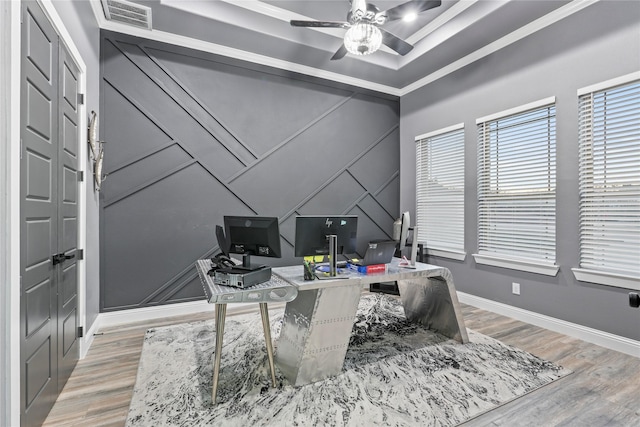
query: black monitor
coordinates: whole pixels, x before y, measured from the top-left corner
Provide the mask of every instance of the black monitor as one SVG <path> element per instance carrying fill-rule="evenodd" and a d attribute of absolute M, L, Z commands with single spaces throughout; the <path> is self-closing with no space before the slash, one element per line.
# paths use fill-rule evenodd
<path fill-rule="evenodd" d="M 318 255 L 329 255 L 329 246 L 328 235 L 337 235 L 337 252 L 343 254 L 352 254 L 356 252 L 357 221 L 358 217 L 354 215 L 343 215 L 341 216 L 300 216 L 296 217 L 295 239 L 295 246 L 294 256 L 299 257 Z"/>
<path fill-rule="evenodd" d="M 224 221 L 227 249 L 229 253 L 238 254 L 243 254 L 243 263 L 242 268 L 253 270 L 262 267 L 262 265 L 251 265 L 251 256 L 274 257 L 278 258 L 281 257 L 279 225 L 277 217 L 241 216 L 224 216 Z"/>

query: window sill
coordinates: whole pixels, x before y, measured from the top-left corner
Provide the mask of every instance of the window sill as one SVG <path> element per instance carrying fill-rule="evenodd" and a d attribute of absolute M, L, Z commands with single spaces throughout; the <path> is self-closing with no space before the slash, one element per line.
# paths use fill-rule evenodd
<path fill-rule="evenodd" d="M 466 257 L 466 252 L 447 249 L 426 248 L 424 252 L 427 256 L 434 256 L 443 258 L 447 258 L 460 261 L 464 261 Z"/>
<path fill-rule="evenodd" d="M 577 268 L 572 268 L 572 271 L 577 281 L 588 282 L 627 289 L 640 290 L 640 278 L 619 274 L 600 271 Z"/>
<path fill-rule="evenodd" d="M 556 276 L 559 270 L 559 266 L 549 263 L 536 262 L 527 260 L 501 257 L 491 256 L 479 254 L 472 254 L 477 264 L 481 264 L 523 271 L 550 276 Z"/>

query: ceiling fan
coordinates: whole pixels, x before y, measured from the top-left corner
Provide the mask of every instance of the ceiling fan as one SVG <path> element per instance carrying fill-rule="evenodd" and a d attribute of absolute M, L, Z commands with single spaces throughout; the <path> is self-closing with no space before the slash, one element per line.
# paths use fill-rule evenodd
<path fill-rule="evenodd" d="M 330 60 L 337 60 L 343 58 L 348 52 L 357 55 L 366 55 L 377 51 L 383 43 L 399 54 L 404 56 L 412 50 L 413 46 L 400 38 L 380 27 L 387 22 L 404 18 L 410 14 L 414 15 L 441 5 L 441 0 L 411 0 L 382 12 L 375 5 L 364 0 L 350 0 L 351 8 L 347 15 L 346 22 L 334 21 L 314 21 L 290 20 L 291 26 L 302 27 L 343 28 L 347 30 L 344 38 L 344 42 Z"/>

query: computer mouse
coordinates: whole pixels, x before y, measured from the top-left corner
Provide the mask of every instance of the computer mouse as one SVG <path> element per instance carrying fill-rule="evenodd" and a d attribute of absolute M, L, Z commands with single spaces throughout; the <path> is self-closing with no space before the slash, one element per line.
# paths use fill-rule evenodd
<path fill-rule="evenodd" d="M 316 271 L 319 272 L 329 273 L 330 271 L 330 266 L 326 265 L 316 266 Z"/>

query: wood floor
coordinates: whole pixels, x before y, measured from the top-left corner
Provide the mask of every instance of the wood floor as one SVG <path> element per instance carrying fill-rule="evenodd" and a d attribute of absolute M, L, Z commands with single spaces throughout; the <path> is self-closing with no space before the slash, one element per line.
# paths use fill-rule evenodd
<path fill-rule="evenodd" d="M 640 426 L 640 359 L 610 350 L 557 333 L 463 304 L 463 316 L 467 327 L 571 369 L 575 373 L 467 422 L 463 426 Z M 129 325 L 103 330 L 95 338 L 86 358 L 79 362 L 44 425 L 50 426 L 124 426 L 134 384 L 145 331 L 149 327 L 214 318 L 213 310 L 208 313 Z"/>

